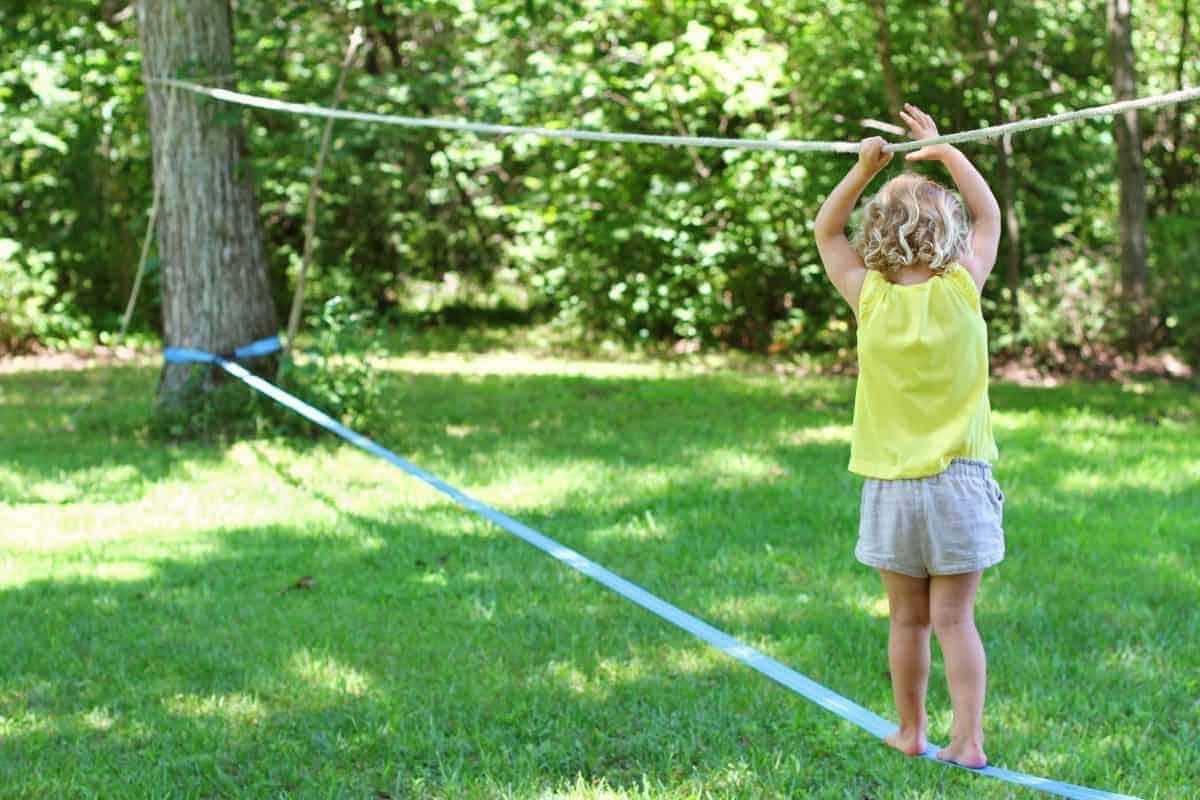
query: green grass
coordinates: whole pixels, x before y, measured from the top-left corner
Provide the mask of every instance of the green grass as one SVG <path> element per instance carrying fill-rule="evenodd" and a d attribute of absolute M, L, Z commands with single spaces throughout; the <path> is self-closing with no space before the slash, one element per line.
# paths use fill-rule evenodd
<path fill-rule="evenodd" d="M 469 513 L 392 467 L 328 436 L 212 444 L 157 442 L 147 434 L 154 367 L 0 374 L 0 797 L 580 798 L 1026 798 L 1038 793 L 894 753 L 858 730 Z M 853 381 L 594 362 L 576 364 L 485 353 L 413 356 L 390 364 L 385 404 L 368 433 L 417 464 L 858 702 L 892 718 L 886 658 L 886 607 L 876 575 L 852 559 L 860 482 L 846 472 Z M 1077 384 L 1053 389 L 993 388 L 1009 555 L 985 577 L 977 617 L 990 657 L 988 752 L 996 765 L 1147 798 L 1196 798 L 1200 755 L 1200 398 L 1187 386 Z M 950 709 L 937 653 L 929 700 L 934 741 L 946 741 Z"/>

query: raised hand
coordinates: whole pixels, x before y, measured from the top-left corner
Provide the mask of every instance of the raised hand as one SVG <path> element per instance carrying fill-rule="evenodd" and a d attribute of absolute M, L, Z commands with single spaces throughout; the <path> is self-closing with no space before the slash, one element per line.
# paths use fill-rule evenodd
<path fill-rule="evenodd" d="M 906 103 L 904 109 L 900 114 L 902 120 L 908 126 L 911 138 L 917 141 L 933 138 L 939 135 L 936 123 L 929 115 L 914 105 Z M 906 160 L 910 161 L 933 160 L 940 160 L 946 152 L 946 147 L 941 145 L 933 145 L 907 154 Z"/>

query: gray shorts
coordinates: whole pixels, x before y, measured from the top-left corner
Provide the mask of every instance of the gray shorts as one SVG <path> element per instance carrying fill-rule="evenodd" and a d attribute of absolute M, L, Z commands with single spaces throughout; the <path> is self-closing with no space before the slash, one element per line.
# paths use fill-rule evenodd
<path fill-rule="evenodd" d="M 987 462 L 955 457 L 946 470 L 936 475 L 915 479 L 886 480 L 867 478 L 863 486 L 859 535 L 855 556 L 863 564 L 916 577 L 973 572 L 992 566 L 1003 559 L 1005 550 L 1002 523 L 1003 495 Z"/>

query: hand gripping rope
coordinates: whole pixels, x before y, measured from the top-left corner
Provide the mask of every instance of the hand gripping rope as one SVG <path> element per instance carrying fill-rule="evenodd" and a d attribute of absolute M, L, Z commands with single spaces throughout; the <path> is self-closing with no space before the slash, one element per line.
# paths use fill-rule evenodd
<path fill-rule="evenodd" d="M 533 529 L 471 497 L 358 433 L 342 425 L 324 413 L 248 371 L 231 359 L 260 356 L 279 351 L 280 343 L 278 337 L 269 337 L 238 349 L 225 356 L 187 348 L 166 348 L 165 360 L 170 363 L 212 363 L 247 385 L 363 450 L 381 458 L 446 495 L 455 502 L 680 628 L 711 644 L 728 655 L 881 739 L 898 729 L 895 724 L 827 688 L 636 585 Z M 1051 780 L 991 766 L 970 771 L 1040 791 L 1077 800 L 1140 800 L 1133 797 Z M 920 757 L 943 765 L 969 769 L 936 758 L 937 746 L 931 744 Z"/>

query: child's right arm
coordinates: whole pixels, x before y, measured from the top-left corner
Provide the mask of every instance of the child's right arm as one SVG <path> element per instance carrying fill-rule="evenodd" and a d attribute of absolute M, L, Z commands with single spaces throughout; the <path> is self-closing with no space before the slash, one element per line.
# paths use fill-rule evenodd
<path fill-rule="evenodd" d="M 858 161 L 823 203 L 814 222 L 814 235 L 821 259 L 830 280 L 857 316 L 860 295 L 867 271 L 862 259 L 851 245 L 845 234 L 845 227 L 860 196 L 872 179 L 889 163 L 893 155 L 883 152 L 884 139 L 873 137 L 862 141 Z"/>
<path fill-rule="evenodd" d="M 971 253 L 963 264 L 980 290 L 995 264 L 1001 231 L 1001 214 L 999 206 L 986 181 L 965 155 L 951 145 L 943 144 L 924 148 L 909 154 L 906 161 L 939 160 L 945 164 L 970 210 L 973 226 Z M 900 115 L 909 127 L 914 139 L 919 140 L 938 136 L 937 128 L 931 117 L 909 103 Z"/>

